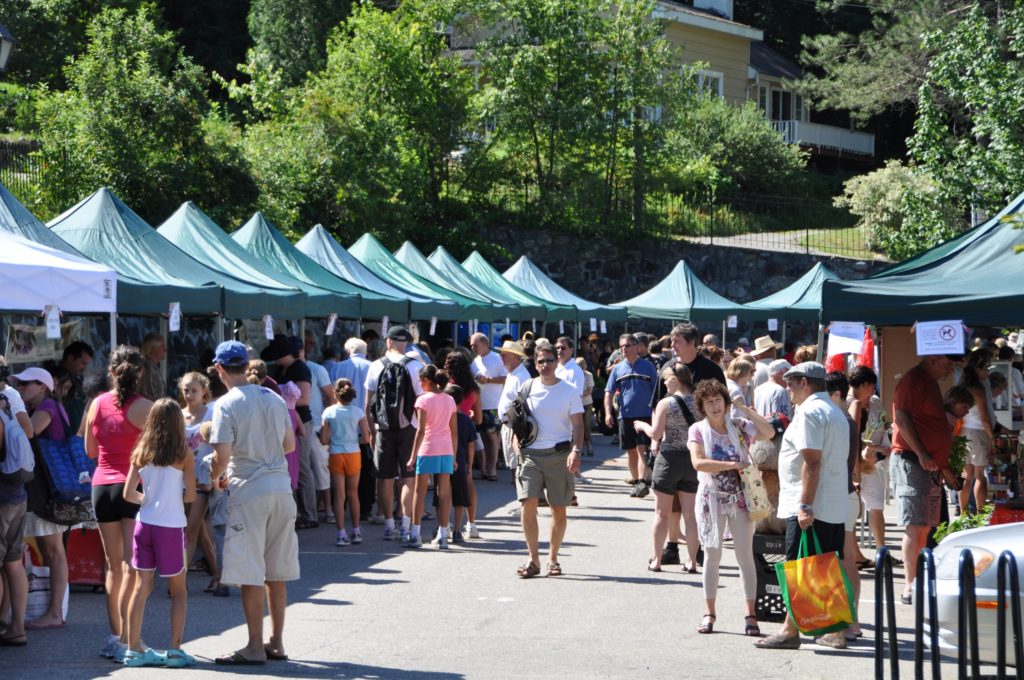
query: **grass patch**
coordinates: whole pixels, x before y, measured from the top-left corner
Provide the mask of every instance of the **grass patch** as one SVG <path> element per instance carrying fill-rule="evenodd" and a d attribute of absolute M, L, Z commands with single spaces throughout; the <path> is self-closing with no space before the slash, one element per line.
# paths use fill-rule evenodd
<path fill-rule="evenodd" d="M 801 247 L 845 257 L 869 260 L 880 259 L 887 259 L 882 254 L 872 251 L 867 247 L 865 235 L 860 227 L 841 228 L 803 232 L 798 241 Z"/>

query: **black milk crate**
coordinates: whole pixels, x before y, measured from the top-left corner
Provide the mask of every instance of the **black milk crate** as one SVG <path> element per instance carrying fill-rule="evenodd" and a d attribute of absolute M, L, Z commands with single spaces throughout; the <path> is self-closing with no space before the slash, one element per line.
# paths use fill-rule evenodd
<path fill-rule="evenodd" d="M 786 611 L 774 566 L 785 561 L 785 536 L 781 534 L 769 534 L 755 533 L 753 537 L 753 549 L 755 564 L 757 571 L 757 585 L 755 605 L 755 615 L 759 621 L 782 621 L 785 617 Z"/>

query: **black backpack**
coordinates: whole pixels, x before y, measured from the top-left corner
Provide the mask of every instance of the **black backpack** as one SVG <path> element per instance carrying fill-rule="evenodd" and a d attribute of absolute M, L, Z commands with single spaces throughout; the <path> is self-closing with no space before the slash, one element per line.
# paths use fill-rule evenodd
<path fill-rule="evenodd" d="M 512 431 L 520 449 L 529 447 L 536 439 L 538 432 L 538 427 L 532 415 L 527 401 L 531 390 L 533 379 L 529 379 L 523 384 L 518 391 L 516 396 L 510 403 L 506 416 L 508 425 Z"/>
<path fill-rule="evenodd" d="M 383 368 L 379 378 L 371 410 L 380 431 L 397 431 L 401 429 L 400 412 L 407 422 L 411 420 L 414 410 L 416 395 L 406 366 L 413 359 L 406 357 L 395 363 L 385 356 L 382 360 Z"/>

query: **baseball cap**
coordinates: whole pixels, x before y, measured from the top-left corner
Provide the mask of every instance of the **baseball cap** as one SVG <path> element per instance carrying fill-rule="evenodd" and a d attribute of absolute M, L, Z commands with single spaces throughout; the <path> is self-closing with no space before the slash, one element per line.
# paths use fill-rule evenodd
<path fill-rule="evenodd" d="M 794 367 L 785 359 L 777 359 L 769 362 L 768 369 L 769 375 L 773 375 L 781 371 L 787 372 Z"/>
<path fill-rule="evenodd" d="M 822 380 L 826 380 L 826 372 L 824 366 L 817 362 L 809 361 L 800 363 L 793 367 L 784 374 L 784 379 L 797 378 L 806 378 Z"/>
<path fill-rule="evenodd" d="M 409 342 L 413 340 L 413 337 L 409 330 L 404 326 L 399 325 L 389 328 L 387 338 L 396 341 Z"/>
<path fill-rule="evenodd" d="M 214 358 L 214 363 L 227 366 L 237 366 L 247 364 L 249 360 L 248 353 L 246 346 L 240 342 L 236 341 L 226 341 L 219 344 L 216 348 Z"/>
<path fill-rule="evenodd" d="M 21 372 L 10 377 L 17 382 L 38 382 L 44 385 L 50 390 L 54 389 L 53 379 L 50 373 L 44 369 L 39 367 L 29 367 Z"/>

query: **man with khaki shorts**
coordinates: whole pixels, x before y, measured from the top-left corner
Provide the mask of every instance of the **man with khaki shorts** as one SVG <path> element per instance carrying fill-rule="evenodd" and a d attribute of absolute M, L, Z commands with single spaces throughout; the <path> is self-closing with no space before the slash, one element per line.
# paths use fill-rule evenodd
<path fill-rule="evenodd" d="M 576 388 L 555 376 L 557 360 L 551 345 L 541 345 L 536 348 L 535 363 L 540 377 L 531 381 L 527 402 L 530 415 L 537 427 L 537 434 L 533 442 L 520 447 L 516 477 L 517 495 L 522 504 L 521 522 L 530 560 L 516 571 L 522 579 L 540 575 L 539 556 L 538 501 L 546 495 L 552 516 L 546 575 L 557 576 L 563 574 L 557 557 L 566 530 L 566 509 L 574 494 L 575 475 L 580 469 L 580 447 L 583 439 L 582 400 Z"/>
<path fill-rule="evenodd" d="M 283 640 L 284 617 L 287 598 L 286 582 L 299 579 L 298 543 L 295 531 L 296 505 L 292 495 L 285 453 L 295 448 L 295 438 L 284 401 L 272 391 L 246 382 L 247 350 L 240 342 L 228 341 L 217 346 L 214 361 L 220 378 L 230 391 L 215 404 L 211 441 L 215 451 L 211 479 L 220 479 L 230 464 L 228 513 L 221 582 L 240 586 L 249 642 L 244 648 L 216 659 L 220 665 L 260 665 L 268 659 L 285 659 Z M 269 603 L 272 631 L 269 641 L 263 642 L 264 590 Z"/>

